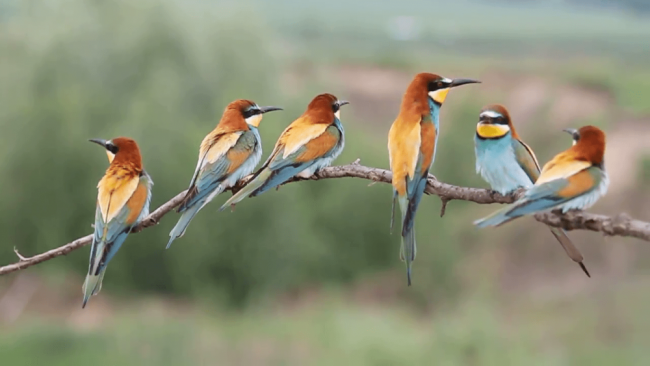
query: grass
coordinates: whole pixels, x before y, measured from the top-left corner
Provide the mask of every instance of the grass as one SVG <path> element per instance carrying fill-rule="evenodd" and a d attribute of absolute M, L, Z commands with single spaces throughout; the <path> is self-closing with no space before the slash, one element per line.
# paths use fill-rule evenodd
<path fill-rule="evenodd" d="M 650 297 L 643 290 L 648 283 L 627 282 L 616 286 L 600 286 L 599 291 L 578 291 L 581 295 L 526 300 L 526 293 L 496 298 L 478 293 L 425 315 L 415 313 L 402 303 L 353 303 L 339 292 L 332 292 L 316 295 L 314 302 L 305 307 L 277 308 L 262 307 L 241 313 L 221 312 L 214 309 L 175 311 L 166 311 L 161 304 L 123 305 L 96 327 L 79 327 L 87 322 L 48 320 L 33 314 L 17 328 L 3 327 L 0 331 L 0 359 L 11 365 L 34 365 L 45 361 L 54 366 L 91 362 L 95 365 L 168 365 L 189 364 L 260 365 L 361 365 L 430 364 L 434 359 L 436 365 L 607 365 L 615 363 L 623 365 L 640 365 L 645 357 L 645 343 L 650 337 L 649 319 L 644 309 L 650 304 Z"/>

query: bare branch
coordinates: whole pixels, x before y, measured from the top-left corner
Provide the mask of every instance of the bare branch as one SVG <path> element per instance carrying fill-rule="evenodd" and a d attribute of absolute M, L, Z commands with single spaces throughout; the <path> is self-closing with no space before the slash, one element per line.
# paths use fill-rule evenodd
<path fill-rule="evenodd" d="M 16 252 L 20 259 L 20 261 L 16 263 L 0 267 L 0 275 L 2 275 L 20 270 L 62 255 L 66 255 L 72 251 L 92 243 L 92 235 L 87 235 L 72 242 L 57 248 L 51 250 L 28 258 L 22 256 Z M 144 219 L 132 232 L 138 232 L 145 228 L 156 225 L 161 218 L 180 204 L 185 195 L 186 191 L 183 191 L 173 198 L 161 206 Z"/>
<path fill-rule="evenodd" d="M 18 252 L 17 248 L 14 247 L 14 252 L 18 257 L 20 261 L 26 261 L 30 258 L 27 258 L 23 256 Z"/>
<path fill-rule="evenodd" d="M 624 213 L 613 217 L 577 211 L 572 211 L 565 214 L 557 212 L 538 214 L 533 217 L 537 220 L 550 226 L 563 228 L 567 230 L 588 230 L 602 233 L 605 235 L 634 237 L 650 242 L 650 223 L 633 219 Z M 484 189 L 461 187 L 439 182 L 434 176 L 429 175 L 425 193 L 439 196 L 442 201 L 441 217 L 444 213 L 446 204 L 449 200 L 460 200 L 469 201 L 481 204 L 506 203 L 512 203 L 524 192 L 520 190 L 512 195 L 505 196 L 493 191 Z M 325 168 L 309 178 L 293 178 L 286 183 L 304 180 L 315 180 L 341 178 L 359 178 L 384 183 L 390 183 L 392 178 L 391 172 L 383 169 L 373 168 L 360 165 L 358 158 L 353 164 Z M 0 267 L 0 275 L 17 271 L 68 253 L 91 243 L 93 235 L 88 235 L 72 242 L 46 252 L 29 257 L 24 257 L 16 251 L 20 261 L 16 263 Z M 143 220 L 132 232 L 136 233 L 146 228 L 157 225 L 160 219 L 179 205 L 187 192 L 183 191 L 158 208 Z M 241 189 L 253 176 L 248 176 L 240 181 L 236 186 L 232 188 L 233 193 Z"/>
<path fill-rule="evenodd" d="M 450 200 L 450 199 L 442 197 L 440 197 L 441 202 L 441 206 L 440 217 L 444 217 L 446 210 L 447 205 Z"/>

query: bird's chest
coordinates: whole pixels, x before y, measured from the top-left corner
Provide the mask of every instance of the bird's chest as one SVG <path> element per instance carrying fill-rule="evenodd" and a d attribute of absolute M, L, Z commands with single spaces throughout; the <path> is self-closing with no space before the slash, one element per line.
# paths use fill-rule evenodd
<path fill-rule="evenodd" d="M 489 183 L 492 189 L 504 194 L 523 187 L 526 188 L 532 187 L 533 183 L 517 161 L 512 144 L 512 140 L 506 137 L 499 139 L 481 139 L 475 136 L 476 170 L 487 183 Z"/>

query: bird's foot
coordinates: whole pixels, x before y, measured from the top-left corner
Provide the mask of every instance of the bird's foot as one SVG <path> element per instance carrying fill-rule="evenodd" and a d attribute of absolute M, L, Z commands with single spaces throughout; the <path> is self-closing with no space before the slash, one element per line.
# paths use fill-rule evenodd
<path fill-rule="evenodd" d="M 235 204 L 231 204 L 230 206 L 231 208 L 231 212 L 235 212 L 235 207 L 236 205 Z"/>

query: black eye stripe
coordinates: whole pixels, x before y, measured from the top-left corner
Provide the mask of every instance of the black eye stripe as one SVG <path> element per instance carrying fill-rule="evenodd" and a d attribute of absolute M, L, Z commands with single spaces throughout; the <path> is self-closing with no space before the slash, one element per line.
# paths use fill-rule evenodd
<path fill-rule="evenodd" d="M 261 111 L 259 109 L 252 107 L 243 112 L 243 116 L 246 120 L 247 119 L 253 116 L 261 113 Z"/>
<path fill-rule="evenodd" d="M 427 86 L 427 88 L 429 92 L 434 91 L 445 88 L 445 85 L 442 80 L 438 80 L 436 81 L 430 81 Z"/>
<path fill-rule="evenodd" d="M 109 143 L 106 145 L 106 149 L 112 153 L 115 154 L 119 151 L 117 150 L 119 150 L 117 146 L 111 143 Z"/>

